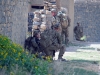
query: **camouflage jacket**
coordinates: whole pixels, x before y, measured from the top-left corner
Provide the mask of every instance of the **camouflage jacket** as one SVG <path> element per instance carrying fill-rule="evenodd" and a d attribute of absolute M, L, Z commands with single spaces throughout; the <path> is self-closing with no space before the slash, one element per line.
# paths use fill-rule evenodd
<path fill-rule="evenodd" d="M 50 29 L 48 30 L 47 30 L 43 33 L 41 34 L 41 38 L 40 42 L 42 46 L 46 48 L 47 47 L 51 45 L 55 45 L 63 43 L 61 41 L 61 37 L 59 33 L 57 31 Z"/>

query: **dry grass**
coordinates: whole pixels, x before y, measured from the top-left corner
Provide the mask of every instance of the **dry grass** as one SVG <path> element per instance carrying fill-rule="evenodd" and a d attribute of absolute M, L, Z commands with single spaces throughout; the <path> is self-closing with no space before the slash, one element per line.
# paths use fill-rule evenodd
<path fill-rule="evenodd" d="M 72 46 L 67 47 L 67 51 L 65 53 L 63 57 L 64 58 L 71 61 L 67 62 L 61 62 L 57 61 L 53 63 L 53 68 L 55 72 L 53 75 L 100 75 L 98 74 L 100 70 L 100 50 L 99 52 L 96 48 L 92 47 L 89 47 L 92 45 L 88 46 L 90 45 L 87 46 L 83 45 L 85 46 L 80 45 L 82 46 L 74 45 L 70 45 Z M 58 53 L 55 54 L 58 55 Z M 97 45 L 96 47 L 98 47 Z M 57 60 L 57 57 L 56 58 Z"/>

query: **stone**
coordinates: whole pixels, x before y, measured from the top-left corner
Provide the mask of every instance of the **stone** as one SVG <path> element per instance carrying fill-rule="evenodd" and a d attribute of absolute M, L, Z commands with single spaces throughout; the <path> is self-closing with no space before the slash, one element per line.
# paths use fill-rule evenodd
<path fill-rule="evenodd" d="M 77 22 L 80 22 L 83 27 L 84 35 L 88 36 L 87 39 L 87 41 L 93 42 L 91 41 L 100 42 L 100 37 L 99 39 L 100 33 L 97 32 L 100 30 L 99 27 L 100 29 L 100 24 L 99 26 L 100 22 L 99 20 L 100 18 L 100 13 L 99 15 L 100 11 L 98 8 L 100 7 L 100 2 L 91 1 L 93 2 L 90 1 L 92 0 L 85 0 L 79 1 L 81 0 L 76 0 L 75 2 L 75 6 L 74 10 L 75 8 L 74 13 L 75 13 L 74 20 L 74 22 L 75 26 Z"/>
<path fill-rule="evenodd" d="M 28 14 L 27 16 L 28 12 L 28 4 L 29 6 L 28 0 L 21 0 L 21 3 L 20 0 L 0 0 L 0 18 L 1 16 L 0 21 L 0 34 L 2 34 L 8 36 L 12 41 L 22 45 L 23 47 L 25 39 L 26 38 L 27 28 L 27 22 Z"/>

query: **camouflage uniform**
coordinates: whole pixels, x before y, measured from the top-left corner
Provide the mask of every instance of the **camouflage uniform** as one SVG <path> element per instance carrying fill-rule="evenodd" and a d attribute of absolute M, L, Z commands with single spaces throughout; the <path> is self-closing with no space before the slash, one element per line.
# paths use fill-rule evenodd
<path fill-rule="evenodd" d="M 35 31 L 34 33 L 35 37 L 34 35 L 31 40 L 31 45 L 32 45 L 30 49 L 32 54 L 34 54 L 40 52 L 41 52 L 40 47 L 40 39 L 35 36 L 39 33 L 39 31 Z"/>
<path fill-rule="evenodd" d="M 59 24 L 59 33 L 61 36 L 62 29 L 59 19 L 59 17 L 58 16 L 54 16 L 52 19 L 52 24 L 51 28 L 54 29 L 52 28 L 56 25 L 54 24 Z"/>
<path fill-rule="evenodd" d="M 81 41 L 80 38 L 83 37 L 83 28 L 82 27 L 77 25 L 76 27 L 75 25 L 74 31 L 76 40 Z"/>
<path fill-rule="evenodd" d="M 70 18 L 68 16 L 63 16 L 61 15 L 59 16 L 59 20 L 62 28 L 61 35 L 62 36 L 62 41 L 64 42 L 65 41 L 65 43 L 67 45 L 67 44 L 69 40 L 68 40 L 68 36 L 69 34 L 68 34 L 68 28 L 70 26 Z M 64 37 L 64 36 L 66 36 Z M 65 39 L 64 39 L 65 38 Z"/>
<path fill-rule="evenodd" d="M 58 56 L 59 59 L 62 58 L 63 55 L 65 51 L 65 47 L 66 46 L 62 45 L 61 36 L 60 35 L 57 31 L 50 29 L 47 30 L 43 33 L 41 34 L 41 38 L 40 42 L 42 47 L 41 48 L 43 49 L 47 56 L 52 56 L 53 58 L 53 52 L 58 51 L 56 50 L 60 50 L 59 57 Z M 44 36 L 43 37 L 44 34 L 48 34 Z M 47 38 L 49 39 L 46 39 Z"/>
<path fill-rule="evenodd" d="M 32 45 L 30 49 L 31 53 L 34 54 L 38 52 L 39 48 L 37 43 L 36 42 L 35 37 L 33 37 L 31 41 Z"/>

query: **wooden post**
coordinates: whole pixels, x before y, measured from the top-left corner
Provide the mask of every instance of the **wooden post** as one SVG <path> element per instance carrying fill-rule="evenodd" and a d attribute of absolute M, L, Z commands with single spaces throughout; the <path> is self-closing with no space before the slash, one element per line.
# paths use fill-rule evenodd
<path fill-rule="evenodd" d="M 60 4 L 60 0 L 56 0 L 57 10 L 58 12 L 60 9 L 61 5 Z"/>

